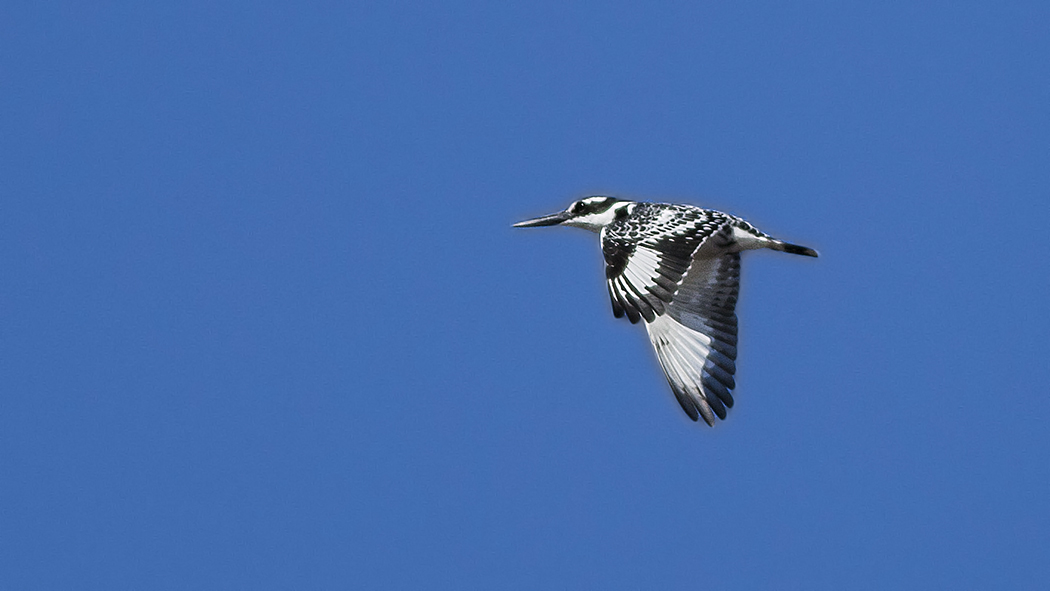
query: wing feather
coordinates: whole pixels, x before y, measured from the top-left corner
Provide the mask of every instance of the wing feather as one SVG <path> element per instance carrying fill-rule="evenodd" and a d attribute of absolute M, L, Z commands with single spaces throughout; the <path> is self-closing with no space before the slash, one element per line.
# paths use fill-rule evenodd
<path fill-rule="evenodd" d="M 679 403 L 691 419 L 696 421 L 701 415 L 709 425 L 713 425 L 714 415 L 704 396 L 690 375 L 689 364 L 683 357 L 681 351 L 660 335 L 653 339 L 654 347 L 666 378 Z M 666 317 L 661 317 L 656 323 L 648 324 L 651 338 L 653 337 L 653 327 L 665 321 Z"/>
<path fill-rule="evenodd" d="M 693 265 L 679 287 L 672 302 L 666 306 L 666 313 L 647 325 L 649 335 L 672 389 L 692 394 L 692 401 L 708 424 L 713 424 L 713 415 L 723 419 L 734 402 L 731 391 L 736 386 L 734 377 L 737 352 L 737 319 L 734 311 L 739 287 L 739 254 L 705 246 L 698 253 Z M 704 257 L 713 253 L 712 259 Z"/>

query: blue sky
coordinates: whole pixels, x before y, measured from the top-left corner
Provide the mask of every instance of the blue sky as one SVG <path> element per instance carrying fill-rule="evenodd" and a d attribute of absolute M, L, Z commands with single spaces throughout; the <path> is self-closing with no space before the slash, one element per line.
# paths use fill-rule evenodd
<path fill-rule="evenodd" d="M 0 587 L 5 589 L 696 588 L 738 589 L 1043 588 L 1050 584 L 1050 344 L 1050 245 L 1050 10 L 1045 3 L 379 3 L 15 3 L 0 7 Z M 667 388 L 642 330 L 611 317 L 595 236 L 572 229 L 514 230 L 509 225 L 591 193 L 691 203 L 739 214 L 770 234 L 821 250 L 821 259 L 748 252 L 743 267 L 737 406 L 714 430 L 688 421 Z"/>

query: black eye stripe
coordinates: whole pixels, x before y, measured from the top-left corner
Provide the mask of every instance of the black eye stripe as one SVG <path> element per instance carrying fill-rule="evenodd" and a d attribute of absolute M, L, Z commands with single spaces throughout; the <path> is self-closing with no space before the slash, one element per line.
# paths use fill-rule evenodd
<path fill-rule="evenodd" d="M 571 214 L 578 215 L 593 214 L 602 213 L 606 211 L 619 200 L 611 197 L 591 197 L 576 202 L 571 205 L 569 210 Z"/>
<path fill-rule="evenodd" d="M 601 212 L 606 210 L 617 201 L 614 198 L 604 197 L 593 201 L 588 202 L 588 208 L 595 212 Z"/>

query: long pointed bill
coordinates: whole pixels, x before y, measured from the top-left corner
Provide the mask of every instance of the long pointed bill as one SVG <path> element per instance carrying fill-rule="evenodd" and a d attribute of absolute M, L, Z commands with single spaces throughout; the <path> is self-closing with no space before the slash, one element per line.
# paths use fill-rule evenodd
<path fill-rule="evenodd" d="M 559 224 L 571 218 L 571 215 L 564 211 L 532 219 L 523 221 L 513 224 L 513 227 L 531 227 L 550 226 Z"/>

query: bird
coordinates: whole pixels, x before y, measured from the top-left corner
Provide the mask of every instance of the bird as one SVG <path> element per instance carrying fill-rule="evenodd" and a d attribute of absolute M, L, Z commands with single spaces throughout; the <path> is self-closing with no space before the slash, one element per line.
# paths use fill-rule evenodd
<path fill-rule="evenodd" d="M 715 426 L 715 416 L 723 421 L 734 402 L 738 325 L 735 310 L 739 292 L 741 251 L 764 248 L 817 258 L 816 250 L 776 239 L 739 217 L 690 205 L 635 201 L 606 196 L 590 196 L 578 200 L 562 211 L 515 223 L 513 227 L 571 226 L 598 233 L 604 258 L 606 282 L 614 316 L 635 323 L 643 322 L 664 374 L 679 404 L 694 423 L 701 417 L 708 426 Z"/>

